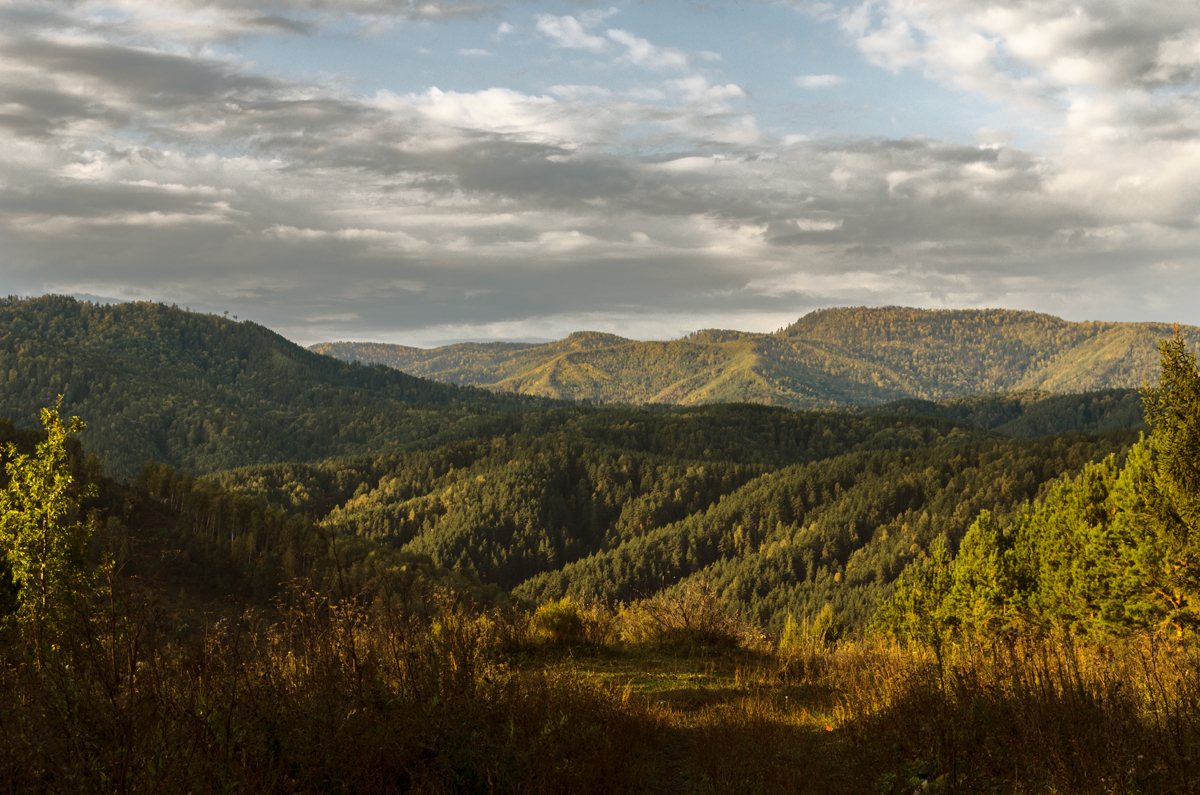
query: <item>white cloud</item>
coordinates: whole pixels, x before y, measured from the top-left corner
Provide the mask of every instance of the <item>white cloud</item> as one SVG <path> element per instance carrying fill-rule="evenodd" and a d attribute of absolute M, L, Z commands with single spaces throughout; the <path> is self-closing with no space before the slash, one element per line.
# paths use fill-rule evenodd
<path fill-rule="evenodd" d="M 607 33 L 608 38 L 626 48 L 623 58 L 640 67 L 652 69 L 674 68 L 683 69 L 688 68 L 688 57 L 683 53 L 675 49 L 660 47 L 627 31 L 619 29 L 609 29 Z"/>
<path fill-rule="evenodd" d="M 665 81 L 663 85 L 668 89 L 682 94 L 687 101 L 706 105 L 709 111 L 724 111 L 727 105 L 726 100 L 747 96 L 746 92 L 739 86 L 732 84 L 711 86 L 705 77 L 698 75 L 693 75 L 688 77 L 674 80 Z"/>
<path fill-rule="evenodd" d="M 666 73 L 640 76 L 647 84 L 559 84 L 532 93 L 499 86 L 479 91 L 416 90 L 362 97 L 347 83 L 302 83 L 184 39 L 134 40 L 156 25 L 221 18 L 232 36 L 283 22 L 249 21 L 251 5 L 169 2 L 155 21 L 153 4 L 132 4 L 98 24 L 97 5 L 64 6 L 59 17 L 0 40 L 0 267 L 15 290 L 84 286 L 79 292 L 148 297 L 230 309 L 294 333 L 344 336 L 352 330 L 441 327 L 440 336 L 555 336 L 591 323 L 639 337 L 771 317 L 774 329 L 806 308 L 832 303 L 917 303 L 929 306 L 1018 305 L 1071 314 L 1174 312 L 1185 321 L 1200 303 L 1200 157 L 1200 111 L 1191 87 L 1200 40 L 1190 7 L 1086 6 L 905 0 L 869 3 L 836 18 L 865 54 L 887 68 L 915 70 L 1033 119 L 1042 138 L 1038 151 L 1020 149 L 1021 128 L 991 117 L 970 146 L 929 139 L 837 138 L 765 132 L 724 62 L 651 43 L 629 31 L 600 28 L 612 9 L 537 19 L 543 42 L 601 56 L 583 82 L 631 73 L 621 63 Z M 275 7 L 281 16 L 336 28 L 366 24 L 371 2 L 296 2 Z M 390 24 L 425 13 L 402 2 L 370 18 Z M 443 7 L 445 13 L 468 13 L 466 3 Z"/>
<path fill-rule="evenodd" d="M 458 50 L 460 55 L 473 57 L 490 56 L 490 52 L 486 50 L 477 48 L 467 48 Z"/>
<path fill-rule="evenodd" d="M 843 219 L 838 219 L 820 218 L 816 219 L 808 218 L 799 218 L 792 221 L 799 230 L 808 232 L 821 231 L 829 231 L 840 229 L 843 225 Z"/>
<path fill-rule="evenodd" d="M 610 44 L 605 38 L 590 34 L 578 18 L 569 15 L 559 16 L 541 14 L 536 17 L 536 29 L 552 41 L 555 46 L 572 49 L 579 49 L 595 53 L 602 53 L 608 50 Z"/>
<path fill-rule="evenodd" d="M 239 0 L 84 0 L 75 6 L 79 13 L 73 17 L 77 32 L 94 32 L 117 37 L 139 36 L 192 44 L 233 40 L 247 36 L 270 35 L 306 35 L 323 26 L 350 25 L 367 34 L 401 23 L 477 16 L 494 10 L 498 5 L 490 0 L 396 0 L 389 2 L 374 0 L 279 0 L 243 2 Z"/>
<path fill-rule="evenodd" d="M 819 75 L 804 75 L 796 77 L 796 84 L 803 88 L 827 88 L 843 84 L 846 79 L 838 75 L 828 74 L 821 74 Z"/>

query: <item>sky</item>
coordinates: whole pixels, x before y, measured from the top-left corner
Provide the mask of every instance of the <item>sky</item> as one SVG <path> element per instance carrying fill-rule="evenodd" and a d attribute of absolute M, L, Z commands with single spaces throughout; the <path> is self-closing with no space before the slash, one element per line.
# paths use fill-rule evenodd
<path fill-rule="evenodd" d="M 464 340 L 544 340 L 592 329 L 639 339 L 671 339 L 705 327 L 770 332 L 819 307 L 859 305 L 1030 309 L 1074 320 L 1200 322 L 1200 3 L 1122 0 L 1092 2 L 939 0 L 656 2 L 433 0 L 124 0 L 62 2 L 0 1 L 0 294 L 65 293 L 105 300 L 151 300 L 254 320 L 300 343 L 354 339 L 429 346 Z"/>

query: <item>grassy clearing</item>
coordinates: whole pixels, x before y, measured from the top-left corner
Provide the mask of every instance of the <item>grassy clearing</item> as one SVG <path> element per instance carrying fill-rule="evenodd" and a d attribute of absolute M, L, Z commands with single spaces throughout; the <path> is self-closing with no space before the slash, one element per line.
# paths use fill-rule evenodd
<path fill-rule="evenodd" d="M 1150 635 L 1099 644 L 1033 632 L 932 651 L 864 641 L 828 643 L 805 628 L 806 643 L 784 653 L 762 641 L 722 648 L 619 643 L 601 647 L 586 644 L 526 659 L 524 664 L 582 679 L 647 703 L 662 723 L 664 757 L 655 767 L 658 792 L 841 792 L 1182 793 L 1200 791 L 1200 648 Z"/>

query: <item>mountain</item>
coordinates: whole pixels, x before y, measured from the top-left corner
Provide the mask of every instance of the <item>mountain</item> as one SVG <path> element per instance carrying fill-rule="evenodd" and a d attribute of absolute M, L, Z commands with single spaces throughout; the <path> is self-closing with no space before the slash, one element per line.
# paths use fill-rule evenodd
<path fill-rule="evenodd" d="M 1115 430 L 1145 428 L 1141 393 L 1134 389 L 1111 389 L 1084 393 L 1062 394 L 1034 391 L 1022 391 L 955 398 L 935 402 L 910 398 L 861 409 L 864 414 L 891 415 L 938 418 L 978 426 L 1007 436 L 1029 439 L 1064 433 L 1101 433 Z"/>
<path fill-rule="evenodd" d="M 547 397 L 606 402 L 695 404 L 734 401 L 756 402 L 800 408 L 880 404 L 907 398 L 936 401 L 977 394 L 1019 391 L 1066 393 L 1137 387 L 1157 374 L 1156 341 L 1173 333 L 1171 325 L 1160 323 L 1070 322 L 1045 314 L 1007 310 L 926 310 L 897 307 L 867 308 L 821 309 L 770 335 L 709 329 L 670 342 L 640 342 L 608 334 L 581 332 L 547 344 L 467 343 L 428 350 L 396 345 L 344 342 L 316 344 L 310 349 L 345 360 L 385 364 L 415 375 L 444 382 Z M 1200 327 L 1180 328 L 1191 349 L 1200 351 Z"/>
<path fill-rule="evenodd" d="M 0 413 L 19 425 L 38 426 L 38 412 L 64 394 L 63 411 L 80 417 L 89 425 L 80 438 L 86 449 L 99 455 L 108 474 L 128 478 L 151 459 L 197 473 L 258 463 L 312 459 L 442 443 L 453 439 L 510 431 L 520 412 L 552 405 L 543 400 L 433 382 L 383 367 L 354 365 L 310 352 L 258 324 L 151 303 L 99 305 L 60 296 L 45 296 L 37 299 L 0 299 Z"/>

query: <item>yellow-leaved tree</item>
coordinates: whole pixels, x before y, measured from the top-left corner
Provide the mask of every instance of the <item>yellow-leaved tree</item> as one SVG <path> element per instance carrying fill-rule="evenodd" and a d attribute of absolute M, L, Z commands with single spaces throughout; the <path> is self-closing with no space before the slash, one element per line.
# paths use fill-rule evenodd
<path fill-rule="evenodd" d="M 95 487 L 77 484 L 71 473 L 66 442 L 68 435 L 82 431 L 85 425 L 75 416 L 64 422 L 60 414 L 61 395 L 55 406 L 40 413 L 46 436 L 33 455 L 21 454 L 12 442 L 4 447 L 8 484 L 0 493 L 0 547 L 17 590 L 17 608 L 9 620 L 15 620 L 23 632 L 31 634 L 41 648 L 53 648 L 70 615 L 90 595 L 93 584 L 86 556 L 93 529 L 81 515 L 80 503 Z"/>

